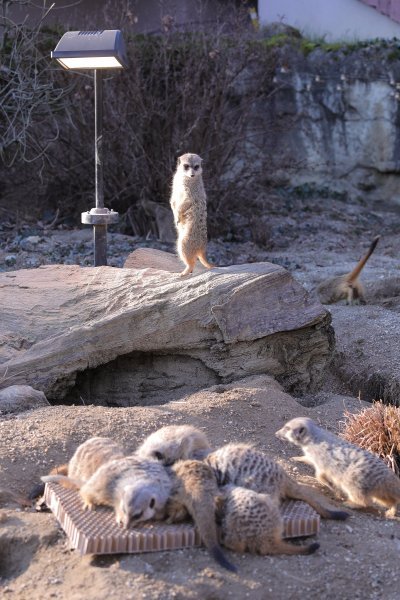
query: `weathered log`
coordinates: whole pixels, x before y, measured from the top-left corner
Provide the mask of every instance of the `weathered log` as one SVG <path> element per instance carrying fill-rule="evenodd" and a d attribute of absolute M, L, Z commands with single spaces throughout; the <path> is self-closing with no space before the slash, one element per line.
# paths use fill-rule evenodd
<path fill-rule="evenodd" d="M 333 344 L 333 336 L 329 313 L 304 290 L 283 267 L 267 263 L 236 265 L 198 272 L 185 279 L 172 271 L 182 269 L 177 257 L 152 250 L 137 250 L 126 263 L 133 268 L 116 269 L 108 267 L 86 268 L 63 265 L 49 266 L 0 274 L 1 303 L 0 344 L 0 388 L 15 384 L 27 384 L 44 392 L 49 400 L 66 398 L 74 386 L 78 375 L 91 369 L 98 383 L 108 367 L 113 372 L 113 386 L 104 382 L 108 397 L 114 393 L 126 404 L 142 403 L 147 393 L 156 401 L 149 380 L 155 379 L 155 390 L 160 384 L 164 390 L 179 388 L 175 398 L 185 392 L 219 382 L 229 382 L 251 374 L 266 373 L 277 377 L 287 389 L 301 392 L 317 387 Z M 135 381 L 115 374 L 116 361 L 131 374 L 141 365 Z M 93 399 L 92 395 L 90 402 L 115 403 L 113 397 Z M 101 394 L 102 385 L 97 385 L 96 396 Z M 173 377 L 179 372 L 179 382 Z"/>

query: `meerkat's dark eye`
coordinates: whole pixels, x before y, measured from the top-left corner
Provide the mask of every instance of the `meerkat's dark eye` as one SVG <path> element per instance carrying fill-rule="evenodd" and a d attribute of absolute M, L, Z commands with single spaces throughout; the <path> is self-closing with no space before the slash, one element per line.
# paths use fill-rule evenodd
<path fill-rule="evenodd" d="M 139 511 L 141 512 L 138 512 L 132 515 L 132 519 L 135 520 L 137 520 L 141 518 L 143 514 L 143 511 Z"/>
<path fill-rule="evenodd" d="M 155 498 L 153 498 L 150 500 L 149 507 L 152 508 L 155 506 Z"/>
<path fill-rule="evenodd" d="M 190 167 L 189 164 L 184 164 L 183 166 L 185 171 L 189 170 Z"/>
<path fill-rule="evenodd" d="M 157 460 L 161 461 L 164 460 L 164 455 L 161 453 L 157 451 L 154 452 L 154 456 Z"/>
<path fill-rule="evenodd" d="M 199 169 L 199 165 L 195 165 L 194 167 L 194 171 L 195 169 L 196 171 Z"/>
<path fill-rule="evenodd" d="M 302 425 L 299 429 L 298 427 L 297 434 L 299 438 L 304 436 L 305 432 L 306 432 L 306 428 L 303 426 Z"/>

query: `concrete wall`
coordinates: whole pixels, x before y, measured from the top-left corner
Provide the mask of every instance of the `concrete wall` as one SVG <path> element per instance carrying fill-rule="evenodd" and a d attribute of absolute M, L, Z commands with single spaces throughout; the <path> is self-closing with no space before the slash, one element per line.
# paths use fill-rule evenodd
<path fill-rule="evenodd" d="M 394 37 L 400 38 L 400 24 L 393 21 L 373 8 L 368 6 L 357 0 L 259 0 L 259 16 L 261 25 L 266 25 L 272 22 L 280 21 L 297 28 L 306 36 L 311 38 L 324 37 L 326 41 L 351 41 L 381 38 L 390 39 Z"/>

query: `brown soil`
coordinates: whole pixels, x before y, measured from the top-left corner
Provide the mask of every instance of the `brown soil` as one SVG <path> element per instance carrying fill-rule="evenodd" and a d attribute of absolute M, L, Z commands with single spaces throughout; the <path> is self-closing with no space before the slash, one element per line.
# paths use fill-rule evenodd
<path fill-rule="evenodd" d="M 398 289 L 381 292 L 370 287 L 391 277 L 395 288 L 398 274 L 400 208 L 396 206 L 367 206 L 362 200 L 358 202 L 312 197 L 304 199 L 272 199 L 267 208 L 270 237 L 263 246 L 242 240 L 238 243 L 216 240 L 210 244 L 209 258 L 219 265 L 267 260 L 284 265 L 310 291 L 321 279 L 349 271 L 376 235 L 381 233 L 382 239 L 362 275 L 370 294 L 368 307 L 331 307 L 337 338 L 337 353 L 343 364 L 327 373 L 324 388 L 316 394 L 297 400 L 287 395 L 266 376 L 204 390 L 188 397 L 151 407 L 111 408 L 91 406 L 53 406 L 2 417 L 0 423 L 0 594 L 10 598 L 32 600 L 47 598 L 97 600 L 112 598 L 169 600 L 173 598 L 210 600 L 275 599 L 373 599 L 398 600 L 400 585 L 399 557 L 400 549 L 400 517 L 389 521 L 380 515 L 352 511 L 348 522 L 322 521 L 319 536 L 320 549 L 312 556 L 257 556 L 228 554 L 238 568 L 238 575 L 226 572 L 217 566 L 203 548 L 167 552 L 99 557 L 82 557 L 67 548 L 65 537 L 51 513 L 36 512 L 31 506 L 22 507 L 10 496 L 18 494 L 24 497 L 34 483 L 53 466 L 65 462 L 80 442 L 93 435 L 107 435 L 122 441 L 128 450 L 133 450 L 146 434 L 165 424 L 187 422 L 205 429 L 214 447 L 229 441 L 249 441 L 268 451 L 302 481 L 313 481 L 310 468 L 289 461 L 295 450 L 274 437 L 274 433 L 288 418 L 306 414 L 330 429 L 338 431 L 345 410 L 356 411 L 365 405 L 349 394 L 357 395 L 362 379 L 384 373 L 386 378 L 395 377 L 392 386 L 398 398 L 398 343 L 397 314 L 400 310 Z M 50 262 L 64 262 L 90 264 L 90 232 L 79 233 L 77 241 L 72 243 L 71 232 L 65 231 L 60 241 L 49 234 L 38 240 L 30 237 L 21 253 L 21 242 L 7 233 L 6 243 L 0 246 L 0 262 L 8 269 L 31 267 Z M 117 234 L 110 243 L 111 263 L 121 267 L 125 256 L 136 246 Z M 80 260 L 85 243 L 86 262 Z M 25 235 L 36 236 L 38 231 L 27 231 Z"/>
<path fill-rule="evenodd" d="M 400 581 L 398 558 L 400 547 L 400 517 L 389 521 L 382 516 L 352 511 L 347 522 L 322 521 L 319 536 L 320 549 L 312 556 L 257 556 L 228 554 L 238 568 L 238 574 L 232 574 L 218 567 L 203 548 L 137 555 L 83 556 L 67 548 L 65 535 L 58 527 L 52 513 L 38 513 L 32 507 L 22 508 L 10 500 L 0 512 L 0 585 L 4 597 L 23 599 L 48 598 L 98 600 L 105 598 L 147 599 L 194 598 L 212 600 L 253 598 L 262 600 L 268 598 L 286 599 L 299 598 L 306 594 L 308 598 L 352 598 L 393 600 L 397 598 Z M 183 399 L 155 407 L 110 408 L 90 406 L 59 406 L 43 408 L 4 418 L 0 423 L 0 446 L 2 461 L 0 488 L 25 495 L 42 474 L 54 465 L 64 462 L 78 444 L 91 435 L 107 435 L 123 441 L 128 451 L 134 449 L 147 433 L 163 425 L 173 423 L 190 423 L 205 429 L 214 447 L 229 441 L 250 441 L 269 452 L 302 481 L 313 481 L 307 466 L 296 466 L 290 459 L 297 451 L 275 437 L 274 433 L 289 417 L 309 415 L 325 426 L 337 431 L 345 409 L 356 411 L 365 405 L 356 399 L 326 393 L 324 404 L 311 408 L 303 407 L 267 376 L 259 376 L 226 386 L 217 386 Z"/>

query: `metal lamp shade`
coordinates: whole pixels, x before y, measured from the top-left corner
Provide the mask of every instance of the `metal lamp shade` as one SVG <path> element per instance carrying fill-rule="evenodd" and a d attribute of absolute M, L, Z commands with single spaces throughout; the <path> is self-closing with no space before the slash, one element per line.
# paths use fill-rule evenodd
<path fill-rule="evenodd" d="M 56 59 L 65 69 L 99 69 L 124 68 L 127 63 L 125 46 L 121 31 L 119 30 L 101 30 L 99 31 L 73 31 L 65 33 L 57 45 L 54 51 L 51 52 L 51 57 Z"/>

